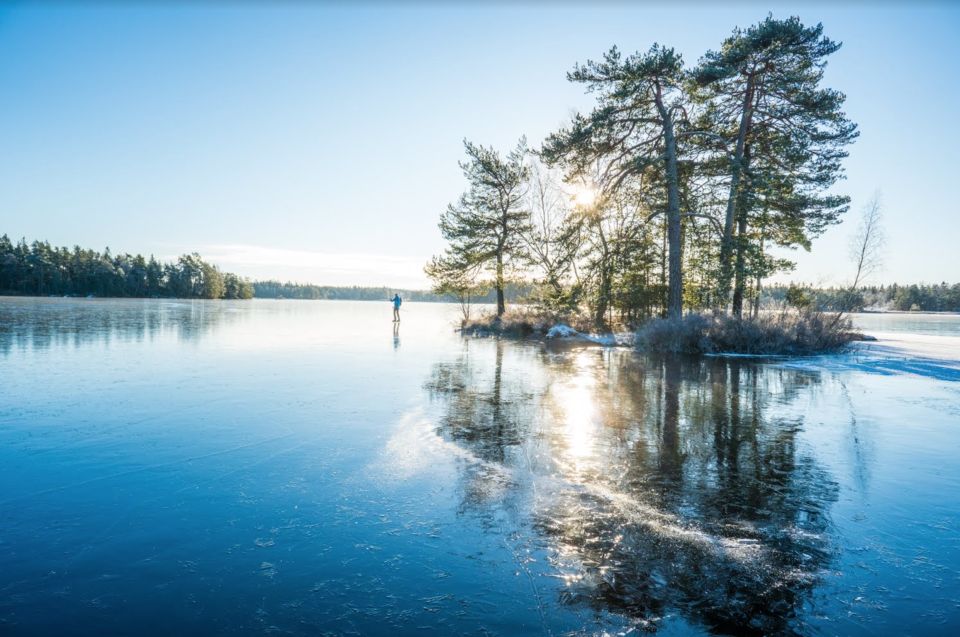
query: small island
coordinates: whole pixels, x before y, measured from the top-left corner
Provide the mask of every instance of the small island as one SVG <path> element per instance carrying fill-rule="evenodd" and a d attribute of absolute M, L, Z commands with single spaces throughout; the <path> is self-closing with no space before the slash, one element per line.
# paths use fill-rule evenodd
<path fill-rule="evenodd" d="M 548 334 L 558 325 L 577 325 L 582 331 L 640 330 L 636 342 L 647 350 L 686 353 L 808 354 L 835 351 L 860 335 L 842 316 L 852 303 L 831 314 L 821 313 L 801 289 L 791 289 L 779 311 L 760 311 L 762 281 L 792 267 L 792 261 L 774 255 L 769 248 L 804 249 L 848 211 L 850 198 L 830 191 L 843 176 L 843 160 L 859 131 L 843 112 L 844 94 L 824 84 L 826 61 L 841 45 L 825 36 L 822 25 L 806 26 L 797 18 L 768 18 L 748 28 L 738 30 L 691 66 L 672 48 L 658 44 L 629 55 L 613 47 L 600 58 L 576 65 L 567 76 L 597 98 L 592 112 L 575 114 L 568 126 L 551 134 L 537 149 L 529 149 L 525 137 L 507 154 L 465 140 L 466 158 L 460 165 L 469 188 L 443 213 L 439 227 L 449 246 L 426 266 L 437 292 L 453 294 L 462 302 L 465 333 Z M 850 299 L 877 260 L 881 237 L 879 201 L 866 202 Z M 521 312 L 508 315 L 503 288 L 512 275 L 537 272 L 531 304 Z M 496 292 L 496 313 L 476 321 L 470 316 L 470 296 L 488 289 Z"/>

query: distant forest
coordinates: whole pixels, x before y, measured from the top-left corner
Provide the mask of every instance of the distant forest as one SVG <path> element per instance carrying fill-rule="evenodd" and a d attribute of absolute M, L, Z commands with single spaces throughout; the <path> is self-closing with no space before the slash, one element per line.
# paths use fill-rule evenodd
<path fill-rule="evenodd" d="M 181 256 L 174 263 L 161 263 L 152 256 L 121 254 L 113 255 L 108 247 L 102 252 L 79 248 L 55 247 L 44 241 L 35 241 L 29 244 L 23 239 L 15 245 L 6 234 L 0 237 L 0 294 L 33 295 L 128 297 L 164 297 L 214 299 L 249 299 L 253 297 L 253 288 L 249 281 L 230 273 L 224 273 L 195 253 Z"/>
<path fill-rule="evenodd" d="M 312 300 L 373 300 L 378 301 L 391 299 L 394 293 L 399 293 L 404 300 L 421 301 L 445 301 L 444 297 L 429 292 L 382 287 L 346 286 L 324 286 L 267 280 L 269 281 L 253 281 L 254 294 L 256 298 Z"/>
<path fill-rule="evenodd" d="M 852 292 L 849 288 L 831 288 L 819 289 L 780 285 L 768 287 L 763 291 L 762 300 L 765 304 L 785 302 L 791 289 L 800 290 L 809 297 L 810 305 L 825 311 L 860 311 L 864 310 L 889 311 L 956 312 L 960 312 L 960 283 L 949 284 L 944 282 L 939 284 L 913 284 L 907 285 L 895 284 L 876 286 L 863 286 Z"/>
<path fill-rule="evenodd" d="M 282 283 L 278 281 L 256 281 L 252 283 L 256 298 L 298 299 L 313 300 L 386 300 L 392 298 L 394 293 L 399 293 L 404 300 L 426 302 L 450 302 L 456 299 L 451 295 L 439 294 L 429 291 L 379 287 L 370 287 L 354 286 L 344 287 L 289 283 Z M 532 292 L 532 285 L 523 283 L 511 283 L 506 286 L 505 294 L 510 301 L 519 301 L 530 296 Z M 496 301 L 495 291 L 490 290 L 473 297 L 472 303 L 492 303 Z"/>

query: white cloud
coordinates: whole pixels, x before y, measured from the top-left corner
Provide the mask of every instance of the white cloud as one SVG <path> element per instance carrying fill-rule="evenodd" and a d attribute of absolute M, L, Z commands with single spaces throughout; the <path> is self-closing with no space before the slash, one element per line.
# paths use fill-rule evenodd
<path fill-rule="evenodd" d="M 354 253 L 334 253 L 274 248 L 243 244 L 212 244 L 199 247 L 198 251 L 204 259 L 219 266 L 224 270 L 257 279 L 276 279 L 323 285 L 378 285 L 401 287 L 424 288 L 430 286 L 422 270 L 426 261 L 424 257 L 397 256 Z"/>

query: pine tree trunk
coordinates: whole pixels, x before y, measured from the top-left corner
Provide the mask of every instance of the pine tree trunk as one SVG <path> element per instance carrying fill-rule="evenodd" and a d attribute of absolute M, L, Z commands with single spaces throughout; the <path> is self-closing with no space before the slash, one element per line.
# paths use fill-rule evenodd
<path fill-rule="evenodd" d="M 661 240 L 660 271 L 660 287 L 661 291 L 659 300 L 661 304 L 661 317 L 665 318 L 667 314 L 667 305 L 665 301 L 664 292 L 667 288 L 667 265 L 666 261 L 667 249 L 667 234 L 668 224 L 665 216 L 664 219 L 663 230 Z"/>
<path fill-rule="evenodd" d="M 667 189 L 667 208 L 669 255 L 669 272 L 667 312 L 668 318 L 680 318 L 682 314 L 682 281 L 681 226 L 679 195 L 679 182 L 677 162 L 677 150 L 672 115 L 664 106 L 658 89 L 656 97 L 656 104 L 663 123 L 665 147 L 665 165 Z"/>
<path fill-rule="evenodd" d="M 762 261 L 764 257 L 766 236 L 766 231 L 768 220 L 767 215 L 768 211 L 765 207 L 760 224 L 761 228 L 759 243 L 759 257 L 761 262 L 758 266 L 755 275 L 755 284 L 754 295 L 752 303 L 752 310 L 751 314 L 753 319 L 757 319 L 759 315 L 760 297 L 762 286 L 762 273 L 764 269 Z"/>
<path fill-rule="evenodd" d="M 731 179 L 720 251 L 720 273 L 717 300 L 719 306 L 726 307 L 730 294 L 734 270 L 733 264 L 734 248 L 734 225 L 737 218 L 737 204 L 740 198 L 740 187 L 741 179 L 744 169 L 743 165 L 746 141 L 752 120 L 753 110 L 754 87 L 752 76 L 748 81 L 733 159 L 731 171 Z"/>
<path fill-rule="evenodd" d="M 734 316 L 738 318 L 742 318 L 743 303 L 745 287 L 745 257 L 746 241 L 745 237 L 747 226 L 746 214 L 741 210 L 738 221 L 737 244 L 735 263 L 735 279 L 732 303 L 732 311 Z"/>
<path fill-rule="evenodd" d="M 594 321 L 595 325 L 599 328 L 605 327 L 606 321 L 606 315 L 609 305 L 611 292 L 610 275 L 606 266 L 601 268 L 601 277 L 597 305 L 595 310 Z"/>
<path fill-rule="evenodd" d="M 746 282 L 746 252 L 748 245 L 747 230 L 748 216 L 747 211 L 746 192 L 742 189 L 738 196 L 737 215 L 737 230 L 735 264 L 735 278 L 732 305 L 732 313 L 738 318 L 742 318 L 743 304 Z M 746 144 L 743 154 L 743 169 L 746 170 L 750 162 L 750 146 Z"/>
<path fill-rule="evenodd" d="M 503 258 L 502 251 L 498 251 L 496 258 L 496 278 L 495 283 L 497 298 L 497 317 L 501 317 L 505 312 L 504 286 L 503 271 Z"/>
<path fill-rule="evenodd" d="M 758 274 L 755 279 L 755 283 L 754 296 L 752 304 L 752 310 L 751 315 L 753 319 L 757 319 L 759 315 L 759 310 L 761 289 L 762 283 L 761 278 Z"/>
<path fill-rule="evenodd" d="M 605 317 L 609 304 L 611 292 L 610 255 L 607 242 L 602 227 L 598 222 L 597 227 L 598 235 L 600 239 L 602 252 L 602 260 L 600 270 L 600 279 L 597 303 L 594 316 L 594 322 L 596 326 L 602 328 L 605 324 Z"/>

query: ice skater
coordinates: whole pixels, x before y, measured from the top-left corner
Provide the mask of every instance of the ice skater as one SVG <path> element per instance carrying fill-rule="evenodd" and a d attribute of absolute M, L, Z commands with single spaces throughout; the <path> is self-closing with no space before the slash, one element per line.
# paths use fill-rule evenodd
<path fill-rule="evenodd" d="M 393 322 L 400 322 L 400 307 L 402 303 L 402 300 L 398 293 L 396 293 L 392 300 L 393 306 Z"/>

